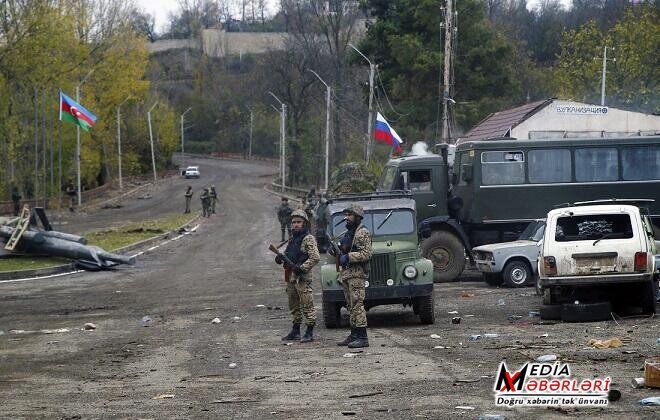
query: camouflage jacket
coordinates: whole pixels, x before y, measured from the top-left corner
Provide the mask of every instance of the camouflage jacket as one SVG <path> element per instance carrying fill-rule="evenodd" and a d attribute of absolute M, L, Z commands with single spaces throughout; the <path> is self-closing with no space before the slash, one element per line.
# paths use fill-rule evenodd
<path fill-rule="evenodd" d="M 188 189 L 185 193 L 185 197 L 188 198 L 192 198 L 193 196 L 193 191 L 192 189 L 190 190 L 188 192 Z"/>
<path fill-rule="evenodd" d="M 218 195 L 217 196 L 217 191 L 213 188 L 211 188 L 209 192 L 210 198 L 217 199 Z"/>
<path fill-rule="evenodd" d="M 308 234 L 302 241 L 301 247 L 301 251 L 307 254 L 308 258 L 300 266 L 304 272 L 303 276 L 298 277 L 295 273 L 291 272 L 291 282 L 312 282 L 312 269 L 317 265 L 320 260 L 320 256 L 315 238 L 312 234 Z"/>
<path fill-rule="evenodd" d="M 293 211 L 291 207 L 287 206 L 281 205 L 278 208 L 277 213 L 278 219 L 280 223 L 287 223 L 285 224 L 291 223 L 291 215 Z"/>
<path fill-rule="evenodd" d="M 349 258 L 349 263 L 347 268 L 342 268 L 341 273 L 341 280 L 344 281 L 353 278 L 362 278 L 366 280 L 368 278 L 369 270 L 369 266 L 372 254 L 372 246 L 371 235 L 369 231 L 364 225 L 360 225 L 357 229 L 354 236 L 352 246 L 348 254 Z"/>
<path fill-rule="evenodd" d="M 208 192 L 204 192 L 200 197 L 200 199 L 202 202 L 203 203 L 209 203 L 211 198 L 209 193 Z"/>

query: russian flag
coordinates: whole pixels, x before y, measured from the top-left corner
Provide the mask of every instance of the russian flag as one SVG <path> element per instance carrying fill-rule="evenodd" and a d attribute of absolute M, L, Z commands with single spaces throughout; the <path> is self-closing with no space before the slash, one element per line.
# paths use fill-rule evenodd
<path fill-rule="evenodd" d="M 392 128 L 381 114 L 377 113 L 376 123 L 375 128 L 375 139 L 382 142 L 389 144 L 398 152 L 401 150 L 401 146 L 403 143 L 403 141 L 393 128 Z"/>

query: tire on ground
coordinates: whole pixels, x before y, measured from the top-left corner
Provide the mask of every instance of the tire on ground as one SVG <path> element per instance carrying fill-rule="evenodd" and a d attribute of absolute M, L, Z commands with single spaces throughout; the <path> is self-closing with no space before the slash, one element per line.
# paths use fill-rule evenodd
<path fill-rule="evenodd" d="M 340 327 L 341 321 L 341 305 L 334 302 L 330 302 L 322 301 L 322 309 L 325 327 L 331 329 Z"/>
<path fill-rule="evenodd" d="M 532 283 L 533 277 L 533 273 L 531 267 L 526 262 L 518 260 L 508 261 L 502 273 L 503 280 L 506 285 L 513 288 L 524 287 Z"/>
<path fill-rule="evenodd" d="M 415 298 L 417 308 L 419 317 L 422 324 L 434 324 L 435 320 L 434 296 L 432 292 L 430 295 Z"/>
<path fill-rule="evenodd" d="M 596 303 L 577 303 L 579 304 L 571 303 L 561 305 L 561 319 L 565 322 L 583 322 L 602 321 L 611 319 L 611 315 L 612 307 L 610 302 L 598 302 Z"/>
<path fill-rule="evenodd" d="M 561 320 L 561 315 L 562 305 L 542 305 L 540 309 L 540 318 L 544 320 Z"/>
<path fill-rule="evenodd" d="M 482 273 L 484 280 L 488 285 L 493 286 L 498 286 L 502 284 L 503 280 L 501 273 Z"/>
<path fill-rule="evenodd" d="M 462 242 L 457 236 L 450 232 L 444 231 L 434 231 L 430 237 L 423 241 L 422 246 L 422 254 L 427 258 L 433 262 L 434 272 L 434 282 L 438 283 L 452 281 L 458 278 L 462 272 L 465 266 L 465 249 Z"/>

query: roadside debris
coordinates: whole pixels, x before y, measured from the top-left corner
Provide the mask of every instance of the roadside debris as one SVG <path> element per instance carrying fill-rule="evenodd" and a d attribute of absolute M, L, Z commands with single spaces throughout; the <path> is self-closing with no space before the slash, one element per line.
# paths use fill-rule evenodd
<path fill-rule="evenodd" d="M 231 369 L 233 369 L 237 367 L 237 364 L 235 363 L 231 363 L 227 366 Z"/>
<path fill-rule="evenodd" d="M 616 338 L 612 338 L 607 340 L 602 340 L 590 339 L 588 343 L 589 346 L 600 349 L 613 348 L 617 348 L 623 345 L 623 343 L 620 339 Z"/>
<path fill-rule="evenodd" d="M 235 322 L 242 319 L 240 318 L 242 317 L 237 316 L 235 316 L 231 319 Z"/>
<path fill-rule="evenodd" d="M 486 333 L 482 336 L 485 338 L 498 338 L 499 336 L 499 334 L 495 333 Z"/>
<path fill-rule="evenodd" d="M 504 299 L 499 299 L 497 302 L 497 306 L 505 306 L 506 304 L 506 303 Z"/>
<path fill-rule="evenodd" d="M 358 353 L 346 353 L 342 356 L 345 358 L 353 358 L 358 356 Z"/>
<path fill-rule="evenodd" d="M 556 355 L 552 354 L 547 354 L 549 355 L 543 355 L 536 358 L 536 362 L 541 363 L 548 363 L 557 361 L 558 357 Z"/>
<path fill-rule="evenodd" d="M 548 336 L 548 333 L 543 333 L 545 334 L 542 334 L 536 337 L 539 338 L 548 338 L 549 334 Z"/>
<path fill-rule="evenodd" d="M 470 292 L 462 292 L 461 297 L 466 298 L 471 298 L 475 296 L 475 294 Z"/>
<path fill-rule="evenodd" d="M 87 330 L 94 330 L 98 327 L 93 323 L 87 323 L 85 324 L 84 325 L 84 329 Z"/>
<path fill-rule="evenodd" d="M 267 307 L 265 306 L 267 305 L 259 304 L 254 307 L 259 308 L 260 308 Z"/>
<path fill-rule="evenodd" d="M 455 409 L 466 410 L 473 410 L 476 408 L 472 406 L 456 406 Z"/>
<path fill-rule="evenodd" d="M 639 400 L 639 404 L 646 406 L 660 406 L 660 396 L 655 396 L 657 397 L 650 397 Z"/>
<path fill-rule="evenodd" d="M 143 317 L 140 322 L 143 327 L 149 327 L 152 321 L 152 318 L 149 316 L 147 315 Z"/>
<path fill-rule="evenodd" d="M 454 317 L 451 319 L 451 323 L 455 325 L 460 324 L 461 320 L 461 317 Z"/>
<path fill-rule="evenodd" d="M 656 357 L 645 361 L 644 369 L 645 377 L 645 382 L 647 387 L 660 388 L 660 357 Z"/>
<path fill-rule="evenodd" d="M 645 382 L 644 378 L 640 378 L 634 378 L 631 380 L 631 384 L 633 388 L 641 388 L 645 387 Z"/>
<path fill-rule="evenodd" d="M 514 321 L 522 319 L 522 316 L 518 315 L 510 315 L 507 319 L 510 321 Z"/>
<path fill-rule="evenodd" d="M 447 313 L 451 315 L 457 315 L 459 312 L 455 310 L 453 311 L 448 311 Z"/>
<path fill-rule="evenodd" d="M 540 317 L 540 311 L 536 310 L 530 310 L 528 313 L 528 317 L 531 318 L 536 317 Z"/>
<path fill-rule="evenodd" d="M 213 324 L 217 324 L 221 323 L 221 322 L 220 318 L 217 317 L 211 320 L 212 325 Z"/>
<path fill-rule="evenodd" d="M 375 391 L 377 392 L 373 392 L 362 394 L 357 394 L 351 395 L 347 398 L 360 398 L 374 396 L 384 394 L 384 392 L 380 391 Z"/>
<path fill-rule="evenodd" d="M 147 193 L 145 194 L 136 198 L 140 199 L 151 199 L 152 197 L 153 196 L 149 193 Z"/>
<path fill-rule="evenodd" d="M 435 339 L 441 339 L 442 337 L 440 335 L 436 334 L 432 334 L 431 333 L 430 338 Z"/>
<path fill-rule="evenodd" d="M 476 341 L 480 339 L 481 339 L 481 335 L 470 335 L 469 337 L 469 341 Z"/>
<path fill-rule="evenodd" d="M 173 394 L 161 394 L 163 395 L 159 395 L 152 398 L 154 400 L 171 399 L 172 399 L 176 396 Z"/>
<path fill-rule="evenodd" d="M 621 393 L 621 392 L 615 389 L 610 389 L 608 393 L 608 400 L 612 402 L 620 400 L 622 394 Z"/>

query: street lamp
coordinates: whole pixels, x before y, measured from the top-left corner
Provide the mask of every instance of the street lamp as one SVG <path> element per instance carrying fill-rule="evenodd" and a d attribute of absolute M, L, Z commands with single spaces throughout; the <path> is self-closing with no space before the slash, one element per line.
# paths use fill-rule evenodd
<path fill-rule="evenodd" d="M 120 190 L 123 190 L 122 169 L 122 162 L 121 139 L 121 120 L 120 107 L 130 99 L 134 96 L 128 95 L 117 107 L 117 130 L 118 152 L 118 168 L 119 186 Z"/>
<path fill-rule="evenodd" d="M 253 112 L 251 108 L 247 107 L 250 113 L 250 117 L 249 138 L 248 157 L 248 161 L 252 159 L 252 151 L 253 131 Z"/>
<path fill-rule="evenodd" d="M 313 70 L 307 69 L 312 73 L 325 85 L 326 89 L 326 119 L 325 142 L 325 166 L 324 191 L 326 194 L 328 189 L 329 169 L 329 149 L 330 127 L 331 98 L 331 87 Z"/>
<path fill-rule="evenodd" d="M 185 114 L 189 112 L 192 108 L 193 107 L 190 107 L 182 113 L 180 117 L 181 135 L 181 150 L 182 160 L 185 159 L 184 142 L 184 118 Z M 181 162 L 184 163 L 185 161 Z"/>
<path fill-rule="evenodd" d="M 286 166 L 286 104 L 279 99 L 275 94 L 269 91 L 268 93 L 281 104 L 281 142 L 280 149 L 281 155 L 280 159 L 281 183 L 281 190 L 283 193 L 285 188 Z"/>
<path fill-rule="evenodd" d="M 150 138 L 151 150 L 152 163 L 154 183 L 157 182 L 157 177 L 155 159 L 154 145 L 152 128 L 151 117 L 151 112 L 156 106 L 159 102 L 160 101 L 156 101 L 149 110 L 147 114 L 148 114 L 148 121 Z"/>
<path fill-rule="evenodd" d="M 77 136 L 76 149 L 76 156 L 77 178 L 77 196 L 78 206 L 80 206 L 82 202 L 81 189 L 81 148 L 80 131 L 80 127 L 78 124 L 76 127 Z M 92 68 L 76 87 L 76 102 L 80 104 L 80 87 L 84 84 L 94 71 L 94 68 Z"/>
<path fill-rule="evenodd" d="M 368 127 L 368 135 L 366 147 L 366 163 L 368 166 L 372 152 L 373 122 L 373 108 L 374 86 L 375 71 L 376 67 L 369 59 L 352 44 L 348 42 L 348 45 L 352 48 L 369 63 L 370 68 L 369 83 L 369 104 Z"/>

